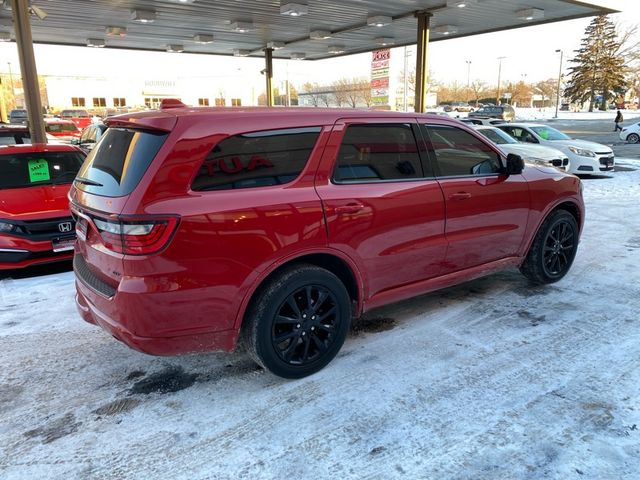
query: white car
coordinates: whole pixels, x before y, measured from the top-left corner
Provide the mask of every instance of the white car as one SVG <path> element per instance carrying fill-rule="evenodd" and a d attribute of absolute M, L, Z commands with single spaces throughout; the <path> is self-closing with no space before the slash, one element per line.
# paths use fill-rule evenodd
<path fill-rule="evenodd" d="M 540 145 L 528 144 L 519 142 L 501 129 L 491 126 L 474 126 L 476 130 L 501 148 L 507 154 L 512 153 L 521 156 L 523 160 L 537 163 L 549 166 L 553 166 L 562 170 L 566 170 L 569 161 L 567 155 L 557 149 Z"/>
<path fill-rule="evenodd" d="M 604 145 L 589 141 L 577 139 L 573 139 L 560 131 L 546 125 L 529 123 L 510 123 L 496 126 L 501 129 L 519 141 L 523 142 L 548 146 L 559 150 L 566 154 L 569 159 L 569 164 L 566 171 L 575 174 L 583 174 L 590 175 L 613 169 L 615 163 L 614 154 L 611 148 Z"/>
<path fill-rule="evenodd" d="M 506 123 L 504 120 L 494 118 L 484 117 L 479 118 L 463 118 L 459 120 L 464 123 L 474 125 L 494 125 Z"/>
<path fill-rule="evenodd" d="M 624 127 L 623 128 L 619 135 L 620 139 L 630 143 L 640 143 L 640 122 L 632 125 Z"/>

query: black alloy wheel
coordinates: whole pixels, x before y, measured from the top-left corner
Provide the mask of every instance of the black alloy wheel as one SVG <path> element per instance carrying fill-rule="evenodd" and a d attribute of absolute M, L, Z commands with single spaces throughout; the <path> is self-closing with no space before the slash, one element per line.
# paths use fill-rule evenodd
<path fill-rule="evenodd" d="M 337 299 L 331 291 L 321 285 L 308 285 L 292 293 L 280 306 L 273 322 L 271 337 L 272 346 L 279 357 L 288 364 L 304 366 L 314 361 L 329 349 L 330 345 L 335 339 L 336 327 L 340 320 L 337 305 Z"/>
<path fill-rule="evenodd" d="M 576 239 L 574 230 L 567 220 L 563 220 L 555 223 L 545 239 L 545 243 L 543 257 L 543 264 L 545 271 L 550 277 L 561 275 L 567 270 L 570 263 L 570 259 L 575 248 Z"/>
<path fill-rule="evenodd" d="M 351 318 L 351 299 L 341 280 L 332 273 L 315 265 L 297 264 L 286 268 L 269 280 L 258 290 L 247 311 L 243 328 L 242 337 L 249 353 L 256 362 L 276 375 L 285 378 L 301 378 L 319 371 L 336 356 L 343 344 L 349 329 Z"/>
<path fill-rule="evenodd" d="M 564 277 L 571 267 L 577 251 L 578 241 L 578 227 L 575 217 L 565 210 L 556 210 L 546 218 L 535 237 L 528 253 L 520 268 L 521 273 L 534 283 L 539 284 L 546 284 L 555 282 Z"/>
<path fill-rule="evenodd" d="M 640 135 L 639 135 L 635 133 L 632 133 L 627 136 L 627 142 L 632 143 L 639 143 L 640 141 Z"/>

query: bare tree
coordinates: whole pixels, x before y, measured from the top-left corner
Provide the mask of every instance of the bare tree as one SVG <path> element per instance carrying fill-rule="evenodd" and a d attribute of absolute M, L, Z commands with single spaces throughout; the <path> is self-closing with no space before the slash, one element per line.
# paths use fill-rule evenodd
<path fill-rule="evenodd" d="M 309 99 L 309 102 L 315 107 L 319 107 L 321 101 L 318 89 L 318 85 L 314 83 L 307 82 L 302 86 L 302 91 L 306 94 Z"/>
<path fill-rule="evenodd" d="M 471 92 L 473 92 L 473 96 L 475 100 L 475 104 L 479 104 L 479 99 L 487 93 L 487 86 L 485 82 L 481 80 L 477 79 L 470 83 Z"/>

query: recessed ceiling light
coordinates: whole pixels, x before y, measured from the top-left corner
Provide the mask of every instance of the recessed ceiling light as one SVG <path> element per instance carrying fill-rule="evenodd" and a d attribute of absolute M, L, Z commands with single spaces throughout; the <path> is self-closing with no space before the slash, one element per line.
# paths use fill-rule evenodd
<path fill-rule="evenodd" d="M 454 34 L 458 32 L 458 27 L 453 25 L 441 25 L 434 28 L 434 32 L 440 34 L 445 35 L 449 35 Z"/>
<path fill-rule="evenodd" d="M 134 22 L 143 23 L 151 23 L 155 21 L 156 17 L 156 12 L 152 10 L 133 9 L 131 12 L 131 18 Z"/>
<path fill-rule="evenodd" d="M 331 54 L 341 54 L 345 52 L 345 47 L 341 45 L 334 45 L 328 47 L 328 53 Z"/>
<path fill-rule="evenodd" d="M 104 40 L 102 39 L 88 38 L 85 44 L 89 47 L 97 48 L 101 48 L 105 47 L 106 44 Z"/>
<path fill-rule="evenodd" d="M 450 7 L 464 8 L 468 6 L 477 2 L 477 0 L 447 0 L 447 6 Z"/>
<path fill-rule="evenodd" d="M 234 22 L 230 24 L 230 28 L 234 31 L 240 33 L 244 33 L 249 32 L 255 29 L 254 25 L 252 22 L 242 21 L 234 21 Z"/>
<path fill-rule="evenodd" d="M 187 4 L 194 3 L 195 3 L 196 0 L 167 0 L 173 3 Z"/>
<path fill-rule="evenodd" d="M 389 46 L 394 44 L 394 38 L 390 37 L 379 37 L 374 40 L 376 44 L 383 46 Z"/>
<path fill-rule="evenodd" d="M 105 30 L 106 35 L 111 36 L 117 36 L 122 37 L 126 36 L 128 30 L 124 27 L 116 26 L 107 26 Z"/>
<path fill-rule="evenodd" d="M 180 53 L 184 51 L 184 46 L 179 44 L 170 44 L 166 46 L 166 51 L 172 53 Z"/>
<path fill-rule="evenodd" d="M 271 41 L 267 43 L 267 48 L 270 48 L 274 50 L 278 50 L 283 48 L 285 47 L 285 43 L 280 41 Z"/>
<path fill-rule="evenodd" d="M 303 15 L 308 14 L 308 5 L 300 3 L 292 3 L 288 2 L 286 3 L 282 3 L 280 7 L 280 13 L 283 15 L 287 15 L 296 17 Z"/>
<path fill-rule="evenodd" d="M 209 34 L 197 34 L 193 36 L 193 41 L 200 44 L 208 44 L 213 42 L 214 40 L 214 36 Z"/>
<path fill-rule="evenodd" d="M 250 55 L 251 54 L 251 50 L 245 49 L 234 49 L 233 51 L 233 55 L 237 57 L 245 57 Z"/>
<path fill-rule="evenodd" d="M 367 25 L 369 26 L 382 27 L 388 25 L 392 23 L 392 17 L 388 16 L 373 16 L 367 18 Z"/>
<path fill-rule="evenodd" d="M 531 20 L 544 19 L 544 9 L 530 8 L 528 9 L 524 9 L 516 11 L 516 15 L 518 19 L 529 21 Z"/>
<path fill-rule="evenodd" d="M 0 42 L 7 42 L 11 41 L 11 36 L 10 32 L 0 32 Z"/>
<path fill-rule="evenodd" d="M 306 59 L 306 54 L 302 52 L 292 52 L 290 55 L 290 59 L 295 60 L 302 60 Z"/>
<path fill-rule="evenodd" d="M 310 39 L 315 40 L 323 40 L 331 38 L 331 32 L 327 30 L 315 30 L 310 32 Z"/>

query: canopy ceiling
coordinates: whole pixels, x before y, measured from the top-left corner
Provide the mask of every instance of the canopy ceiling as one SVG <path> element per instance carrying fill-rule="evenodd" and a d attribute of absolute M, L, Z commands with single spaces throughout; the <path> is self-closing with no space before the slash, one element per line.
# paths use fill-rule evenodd
<path fill-rule="evenodd" d="M 470 0 L 465 8 L 455 7 L 456 0 L 281 0 L 163 0 L 147 1 L 125 0 L 33 0 L 32 31 L 34 43 L 81 46 L 87 45 L 88 40 L 112 48 L 165 51 L 168 46 L 191 53 L 231 55 L 236 54 L 263 56 L 262 50 L 271 42 L 282 42 L 273 54 L 274 58 L 303 57 L 307 59 L 319 59 L 374 50 L 386 43 L 399 46 L 416 43 L 416 11 L 432 11 L 430 42 L 434 41 L 615 12 L 608 9 L 584 2 L 569 0 Z M 12 30 L 10 0 L 0 0 L 0 33 L 6 34 Z M 294 4 L 308 13 L 296 16 L 281 14 L 281 5 Z M 318 30 L 331 32 L 331 38 L 319 40 L 310 39 L 310 33 Z M 123 36 L 107 34 L 107 27 L 124 27 L 127 33 Z M 384 17 L 377 23 L 386 23 L 391 16 L 392 22 L 383 26 L 369 26 L 369 17 Z M 153 19 L 149 24 L 133 20 L 135 16 Z M 197 43 L 193 38 L 200 34 L 199 40 L 214 40 L 210 43 Z M 237 27 L 247 26 L 252 25 L 247 32 L 235 31 Z"/>

